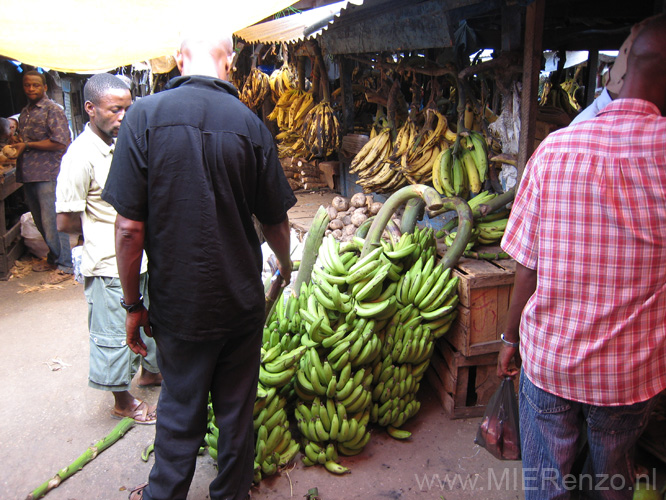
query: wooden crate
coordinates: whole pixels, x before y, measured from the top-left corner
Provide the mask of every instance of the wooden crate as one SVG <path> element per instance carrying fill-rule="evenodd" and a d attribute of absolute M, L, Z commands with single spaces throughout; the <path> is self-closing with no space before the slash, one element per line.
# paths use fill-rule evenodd
<path fill-rule="evenodd" d="M 4 281 L 9 278 L 11 268 L 13 267 L 15 261 L 19 259 L 25 250 L 22 238 L 20 232 L 20 222 L 19 222 L 9 229 L 5 235 L 0 236 L 0 280 Z"/>
<path fill-rule="evenodd" d="M 15 223 L 12 227 L 6 228 L 6 222 L 5 201 L 8 197 L 19 189 L 22 185 L 16 182 L 15 168 L 12 166 L 6 167 L 0 164 L 0 280 L 8 280 L 13 263 L 24 253 L 24 246 L 20 231 L 20 222 Z"/>
<path fill-rule="evenodd" d="M 444 337 L 464 356 L 475 356 L 499 351 L 501 334 L 505 327 L 515 274 L 515 260 L 505 259 L 489 261 L 461 258 L 454 270 L 454 274 L 460 278 L 458 289 L 459 299 L 458 316 L 451 329 Z"/>
<path fill-rule="evenodd" d="M 497 353 L 490 353 L 469 357 L 465 357 L 444 339 L 440 338 L 433 353 L 431 364 L 426 373 L 427 379 L 440 401 L 443 407 L 452 419 L 481 417 L 484 413 L 488 402 L 499 386 L 501 381 L 497 374 Z M 516 390 L 518 386 L 518 376 L 515 380 Z"/>

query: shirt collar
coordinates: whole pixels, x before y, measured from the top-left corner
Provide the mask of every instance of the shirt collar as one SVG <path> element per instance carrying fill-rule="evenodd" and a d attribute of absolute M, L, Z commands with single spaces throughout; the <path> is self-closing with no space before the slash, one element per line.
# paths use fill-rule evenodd
<path fill-rule="evenodd" d="M 224 91 L 238 98 L 238 90 L 230 82 L 208 76 L 192 75 L 187 76 L 179 76 L 171 79 L 165 87 L 167 90 L 186 85 L 193 85 L 199 87 L 205 87 Z"/>
<path fill-rule="evenodd" d="M 50 100 L 46 94 L 40 99 L 40 100 L 35 103 L 30 102 L 28 103 L 28 107 L 38 107 L 40 108 L 46 105 L 46 103 Z"/>
<path fill-rule="evenodd" d="M 633 114 L 639 114 L 650 115 L 654 114 L 661 116 L 659 109 L 654 103 L 642 99 L 632 98 L 619 98 L 614 100 L 602 109 L 596 116 L 600 116 L 609 113 L 618 113 L 629 112 Z"/>
<path fill-rule="evenodd" d="M 115 145 L 116 141 L 115 138 L 110 146 L 98 136 L 91 128 L 89 121 L 85 126 L 84 130 L 81 134 L 87 134 L 91 137 L 88 138 L 91 143 L 98 149 L 103 156 L 107 156 L 114 153 Z"/>

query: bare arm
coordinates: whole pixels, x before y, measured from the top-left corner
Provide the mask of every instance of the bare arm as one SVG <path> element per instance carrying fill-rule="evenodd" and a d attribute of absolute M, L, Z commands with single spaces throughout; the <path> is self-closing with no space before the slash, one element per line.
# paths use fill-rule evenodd
<path fill-rule="evenodd" d="M 60 232 L 64 232 L 70 234 L 82 234 L 81 212 L 61 212 L 63 213 L 58 213 L 56 217 L 57 229 Z"/>
<path fill-rule="evenodd" d="M 506 328 L 504 333 L 506 341 L 513 342 L 518 342 L 520 338 L 519 333 L 520 322 L 523 310 L 528 300 L 535 293 L 537 282 L 537 270 L 532 270 L 517 263 L 516 270 L 513 293 L 509 309 Z M 510 368 L 511 361 L 518 353 L 518 347 L 514 348 L 502 343 L 500 350 L 498 362 L 498 376 L 515 376 L 518 372 L 518 368 Z"/>
<path fill-rule="evenodd" d="M 43 139 L 45 140 L 30 142 L 20 142 L 13 145 L 18 151 L 18 155 L 21 155 L 28 148 L 37 150 L 48 151 L 56 151 L 65 150 L 68 146 L 55 141 L 48 139 Z"/>
<path fill-rule="evenodd" d="M 288 217 L 285 217 L 284 221 L 278 224 L 272 225 L 268 225 L 262 224 L 262 230 L 268 244 L 275 254 L 278 260 L 278 268 L 283 279 L 283 284 L 289 284 L 291 279 L 292 263 L 290 256 L 290 230 Z"/>
<path fill-rule="evenodd" d="M 140 273 L 145 235 L 145 222 L 135 221 L 117 215 L 115 225 L 116 255 L 119 275 L 123 291 L 123 298 L 126 304 L 133 304 L 138 302 L 140 297 Z M 147 335 L 152 336 L 149 322 L 148 311 L 142 306 L 137 312 L 127 313 L 126 326 L 127 344 L 133 352 L 146 356 L 146 347 L 140 336 L 140 327 L 143 327 Z"/>

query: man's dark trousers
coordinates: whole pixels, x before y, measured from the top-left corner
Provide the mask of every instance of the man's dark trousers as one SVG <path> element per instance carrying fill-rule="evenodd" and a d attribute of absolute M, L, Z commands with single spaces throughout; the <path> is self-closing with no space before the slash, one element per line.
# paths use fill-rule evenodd
<path fill-rule="evenodd" d="M 210 500 L 241 500 L 246 498 L 252 485 L 254 453 L 253 411 L 258 381 L 262 327 L 260 326 L 232 338 L 218 341 L 196 342 L 175 338 L 172 334 L 152 328 L 157 347 L 157 360 L 163 379 L 158 405 L 155 444 L 155 463 L 150 473 L 149 484 L 144 493 L 144 500 L 185 500 L 195 470 L 196 458 L 206 432 L 208 395 L 210 391 L 220 433 L 218 448 L 218 475 L 210 485 Z"/>

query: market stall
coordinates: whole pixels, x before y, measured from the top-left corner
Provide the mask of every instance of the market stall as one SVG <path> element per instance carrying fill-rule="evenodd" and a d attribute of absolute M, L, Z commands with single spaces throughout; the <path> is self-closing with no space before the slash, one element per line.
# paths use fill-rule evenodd
<path fill-rule="evenodd" d="M 410 306 L 420 311 L 412 327 L 428 324 L 432 311 L 421 307 L 428 290 L 446 288 L 432 271 L 437 264 L 449 270 L 448 280 L 455 280 L 455 296 L 425 339 L 416 336 L 428 355 L 411 359 L 409 348 L 387 361 L 387 347 L 353 367 L 361 382 L 370 370 L 373 374 L 347 411 L 363 428 L 372 423 L 387 427 L 391 435 L 400 436 L 403 423 L 414 416 L 414 386 L 399 390 L 396 402 L 383 392 L 384 366 L 408 361 L 410 374 L 420 361 L 429 367 L 408 380 L 418 385 L 425 374 L 451 418 L 481 416 L 499 383 L 494 371 L 514 280 L 515 264 L 498 246 L 506 223 L 514 189 L 533 150 L 550 132 L 568 124 L 579 108 L 592 101 L 597 84 L 598 47 L 591 29 L 575 25 L 567 2 L 523 2 L 427 1 L 410 4 L 378 0 L 335 4 L 311 13 L 310 26 L 301 19 L 283 19 L 258 25 L 236 33 L 252 56 L 248 66 L 239 65 L 236 81 L 242 97 L 274 130 L 284 168 L 295 191 L 334 187 L 343 197 L 327 207 L 328 221 L 318 240 L 315 270 L 300 271 L 312 288 L 297 289 L 286 307 L 285 319 L 299 313 L 304 326 L 281 322 L 279 316 L 266 324 L 265 338 L 267 354 L 275 350 L 292 361 L 295 395 L 289 392 L 290 376 L 283 378 L 287 401 L 297 400 L 299 431 L 307 438 L 307 464 L 321 463 L 338 473 L 337 454 L 359 454 L 370 436 L 359 431 L 352 443 L 332 436 L 342 429 L 330 424 L 338 403 L 349 395 L 330 385 L 331 377 L 312 374 L 329 358 L 332 378 L 341 376 L 343 344 L 334 343 L 339 328 L 355 331 L 358 324 L 341 313 L 365 311 L 367 301 L 386 305 L 387 311 L 376 311 L 374 328 L 380 344 L 393 341 L 392 324 L 411 321 L 408 313 L 400 313 Z M 546 86 L 541 75 L 543 49 L 569 49 L 592 48 L 589 63 L 573 75 L 559 65 Z M 404 247 L 403 237 L 429 230 L 433 233 L 421 243 L 420 253 L 434 243 L 436 257 L 428 268 L 424 262 L 392 260 Z M 367 263 L 368 255 L 375 255 L 375 268 L 356 285 L 354 261 Z M 259 476 L 272 474 L 272 465 L 261 466 L 267 455 L 261 452 L 257 459 Z M 333 186 L 324 182 L 324 165 L 336 164 Z M 618 47 L 627 31 L 608 29 Z M 302 422 L 323 423 L 323 432 L 311 431 Z M 582 18 L 595 7 L 578 5 Z M 383 303 L 397 295 L 395 308 Z M 419 193 L 408 204 L 405 192 Z M 463 211 L 449 200 L 457 200 L 467 208 Z M 564 18 L 572 29 L 560 31 Z M 650 12 L 634 13 L 636 21 Z M 309 340 L 294 342 L 294 334 Z M 618 22 L 614 14 L 604 22 Z"/>

